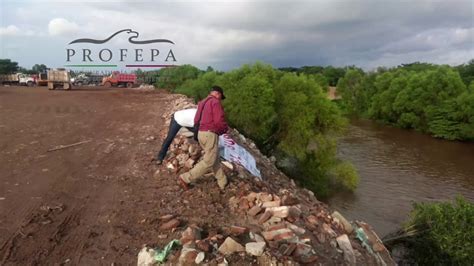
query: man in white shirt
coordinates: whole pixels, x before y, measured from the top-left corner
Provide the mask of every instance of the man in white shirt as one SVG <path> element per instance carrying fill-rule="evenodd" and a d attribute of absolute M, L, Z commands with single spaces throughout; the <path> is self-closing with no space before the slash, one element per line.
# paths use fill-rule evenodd
<path fill-rule="evenodd" d="M 176 112 L 172 115 L 167 136 L 163 142 L 161 149 L 157 156 L 156 164 L 160 165 L 164 159 L 169 148 L 174 138 L 178 132 L 182 127 L 186 127 L 188 130 L 193 131 L 194 123 L 194 118 L 198 109 L 193 109 L 189 109 L 181 110 Z"/>

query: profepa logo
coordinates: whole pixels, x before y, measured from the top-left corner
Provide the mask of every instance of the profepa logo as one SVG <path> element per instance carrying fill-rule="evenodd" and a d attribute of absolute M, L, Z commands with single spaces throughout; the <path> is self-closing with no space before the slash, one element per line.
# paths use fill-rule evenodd
<path fill-rule="evenodd" d="M 73 48 L 66 48 L 66 62 L 75 64 L 67 64 L 64 66 L 75 67 L 117 67 L 119 63 L 125 63 L 125 67 L 167 67 L 176 66 L 172 63 L 178 62 L 172 49 L 167 50 L 166 56 L 162 55 L 160 50 L 155 47 L 145 49 L 143 48 L 133 48 L 135 49 L 124 48 L 112 49 L 102 46 L 119 34 L 124 35 L 125 33 L 129 35 L 128 42 L 133 45 L 165 44 L 174 45 L 173 41 L 166 39 L 161 39 L 139 40 L 139 33 L 130 29 L 124 29 L 116 32 L 102 40 L 98 39 L 82 38 L 71 41 L 68 45 Z M 81 48 L 75 47 L 79 44 L 88 45 L 99 45 L 99 49 L 91 48 Z M 161 58 L 165 64 L 156 64 Z"/>

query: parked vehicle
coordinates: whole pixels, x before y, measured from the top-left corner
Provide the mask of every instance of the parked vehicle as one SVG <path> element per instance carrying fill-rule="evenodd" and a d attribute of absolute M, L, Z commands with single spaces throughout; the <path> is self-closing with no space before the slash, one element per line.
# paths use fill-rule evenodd
<path fill-rule="evenodd" d="M 0 75 L 0 83 L 3 85 L 15 85 L 34 86 L 35 82 L 34 78 L 25 74 L 19 73 L 15 73 L 17 74 L 6 74 Z"/>
<path fill-rule="evenodd" d="M 103 86 L 108 87 L 123 85 L 129 88 L 133 87 L 137 82 L 137 78 L 135 74 L 126 74 L 118 72 L 113 72 L 111 75 L 103 78 L 102 83 Z"/>
<path fill-rule="evenodd" d="M 44 73 L 38 73 L 35 78 L 36 78 L 35 81 L 37 86 L 47 86 L 48 84 L 48 80 L 47 76 L 48 77 L 46 72 Z"/>
<path fill-rule="evenodd" d="M 54 90 L 56 88 L 60 86 L 62 86 L 64 90 L 71 90 L 70 72 L 64 69 L 56 69 L 54 70 L 47 70 L 48 85 L 48 89 L 50 90 Z"/>
<path fill-rule="evenodd" d="M 102 75 L 98 75 L 82 73 L 73 78 L 71 78 L 71 82 L 72 84 L 77 86 L 88 85 L 101 85 L 103 77 Z"/>

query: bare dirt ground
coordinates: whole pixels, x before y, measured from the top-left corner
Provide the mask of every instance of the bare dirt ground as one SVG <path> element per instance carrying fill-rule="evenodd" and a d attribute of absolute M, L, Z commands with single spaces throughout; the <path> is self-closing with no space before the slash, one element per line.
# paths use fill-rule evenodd
<path fill-rule="evenodd" d="M 170 208 L 184 206 L 180 201 L 181 191 L 174 181 L 175 176 L 163 174 L 158 179 L 153 177 L 156 167 L 149 162 L 161 144 L 157 132 L 164 126 L 161 114 L 165 109 L 170 95 L 164 92 L 146 92 L 121 89 L 107 90 L 100 88 L 77 89 L 70 91 L 49 91 L 44 87 L 0 87 L 0 264 L 56 264 L 67 263 L 88 265 L 95 264 L 136 264 L 136 256 L 143 243 L 166 243 L 173 235 L 158 240 L 158 223 L 147 218 L 168 213 Z M 91 142 L 65 149 L 50 152 L 46 150 L 59 146 L 87 140 Z M 162 197 L 161 193 L 173 193 L 175 197 Z M 148 136 L 155 136 L 157 140 L 147 141 Z"/>

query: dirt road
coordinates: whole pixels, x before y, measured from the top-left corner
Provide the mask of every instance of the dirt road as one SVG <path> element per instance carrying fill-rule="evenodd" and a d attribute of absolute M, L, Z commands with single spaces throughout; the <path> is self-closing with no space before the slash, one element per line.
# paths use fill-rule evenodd
<path fill-rule="evenodd" d="M 134 264 L 139 250 L 144 243 L 167 242 L 171 235 L 159 241 L 156 220 L 151 222 L 151 218 L 170 211 L 162 206 L 174 207 L 178 204 L 180 191 L 171 175 L 162 174 L 158 179 L 152 176 L 157 167 L 150 165 L 150 160 L 160 145 L 159 130 L 163 128 L 162 112 L 167 108 L 166 103 L 172 95 L 162 92 L 148 92 L 119 89 L 109 90 L 97 88 L 67 91 L 49 91 L 44 87 L 0 87 L 0 264 L 46 264 L 67 263 L 89 265 L 118 263 L 123 264 Z M 47 149 L 87 140 L 92 142 L 48 153 Z M 176 197 L 162 197 L 163 193 L 174 193 Z M 149 136 L 155 136 L 157 140 L 147 141 Z"/>

